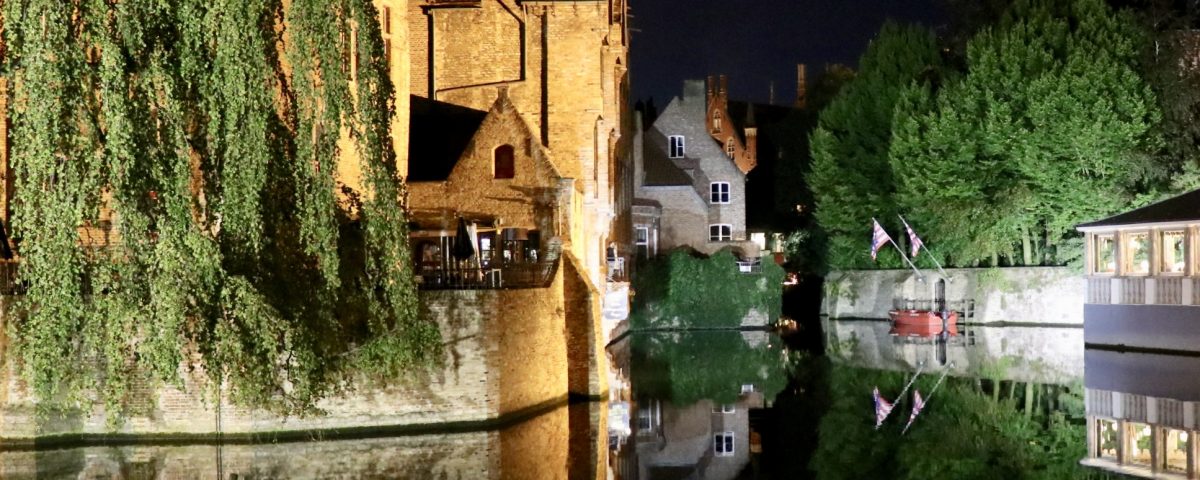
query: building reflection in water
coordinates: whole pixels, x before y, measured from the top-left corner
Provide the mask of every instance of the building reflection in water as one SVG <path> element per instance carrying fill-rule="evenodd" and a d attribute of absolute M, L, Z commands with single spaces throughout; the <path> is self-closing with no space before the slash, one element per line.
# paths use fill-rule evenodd
<path fill-rule="evenodd" d="M 754 469 L 761 447 L 752 417 L 756 411 L 770 407 L 770 401 L 786 384 L 787 353 L 776 335 L 765 332 L 731 332 L 725 331 L 631 335 L 609 347 L 615 378 L 610 383 L 612 411 L 621 412 L 609 422 L 610 467 L 617 480 L 693 478 L 721 480 L 734 478 L 748 468 Z"/>
<path fill-rule="evenodd" d="M 364 439 L 233 445 L 143 445 L 0 452 L 0 478 L 11 480 L 70 478 L 139 479 L 180 479 L 217 478 L 223 480 L 313 478 L 391 479 L 402 478 L 490 479 L 600 479 L 605 477 L 607 454 L 602 433 L 608 407 L 602 402 L 565 406 L 499 430 Z"/>
<path fill-rule="evenodd" d="M 1088 434 L 1088 457 L 1082 463 L 1129 475 L 1158 478 L 1196 478 L 1198 453 L 1195 436 L 1200 430 L 1198 419 L 1200 400 L 1200 357 L 1144 353 L 1124 353 L 1110 350 L 1088 349 L 1085 354 L 1086 368 L 1085 380 Z"/>

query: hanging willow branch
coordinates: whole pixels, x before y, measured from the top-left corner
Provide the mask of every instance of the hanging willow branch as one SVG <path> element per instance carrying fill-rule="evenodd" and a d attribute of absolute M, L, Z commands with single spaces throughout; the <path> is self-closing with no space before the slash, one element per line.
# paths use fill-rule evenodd
<path fill-rule="evenodd" d="M 66 9 L 60 0 L 9 0 L 3 4 L 8 55 L 4 65 L 11 81 L 12 164 L 15 175 L 13 232 L 20 239 L 21 279 L 29 285 L 24 317 L 12 322 L 15 357 L 42 405 L 89 407 L 94 392 L 102 399 L 112 420 L 127 406 L 135 382 L 183 384 L 184 366 L 206 372 L 214 389 L 225 382 L 234 401 L 287 413 L 307 411 L 321 397 L 339 390 L 352 375 L 391 379 L 436 360 L 440 336 L 435 326 L 417 318 L 406 226 L 390 133 L 393 99 L 376 12 L 369 0 L 295 0 L 286 12 L 280 0 L 75 0 Z M 364 177 L 364 190 L 338 202 L 338 162 L 357 161 Z M 102 232 L 109 240 L 96 246 L 80 236 L 83 231 Z M 354 151 L 338 151 L 342 135 L 349 135 Z"/>

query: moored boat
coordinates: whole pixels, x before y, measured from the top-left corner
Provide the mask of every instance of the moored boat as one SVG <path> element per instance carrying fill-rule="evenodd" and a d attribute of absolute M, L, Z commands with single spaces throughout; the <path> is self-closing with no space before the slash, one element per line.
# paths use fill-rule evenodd
<path fill-rule="evenodd" d="M 941 333 L 943 328 L 943 322 L 940 314 L 931 310 L 909 309 L 889 310 L 889 315 L 895 334 L 902 335 L 930 336 Z M 951 335 L 958 335 L 957 327 L 958 312 L 950 311 L 945 323 L 945 330 Z"/>

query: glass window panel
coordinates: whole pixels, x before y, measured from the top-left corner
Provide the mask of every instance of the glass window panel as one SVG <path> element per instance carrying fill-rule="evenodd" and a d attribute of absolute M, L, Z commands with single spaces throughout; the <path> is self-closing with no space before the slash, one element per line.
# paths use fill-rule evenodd
<path fill-rule="evenodd" d="M 1165 273 L 1180 273 L 1184 272 L 1185 258 L 1184 250 L 1185 232 L 1181 230 L 1162 231 L 1162 252 L 1160 270 Z"/>
<path fill-rule="evenodd" d="M 1127 262 L 1129 274 L 1145 274 L 1149 272 L 1150 259 L 1149 236 L 1146 232 L 1128 234 L 1126 243 L 1127 249 L 1127 254 L 1123 255 Z"/>
<path fill-rule="evenodd" d="M 1188 432 L 1174 429 L 1166 429 L 1165 434 L 1165 449 L 1162 466 L 1166 471 L 1186 473 L 1187 469 L 1187 449 L 1189 436 Z"/>
<path fill-rule="evenodd" d="M 1097 273 L 1115 273 L 1116 269 L 1115 252 L 1115 244 L 1113 235 L 1098 235 L 1096 238 L 1095 269 Z"/>
<path fill-rule="evenodd" d="M 1117 450 L 1119 438 L 1118 431 L 1117 422 L 1110 420 L 1104 420 L 1102 419 L 1097 421 L 1098 435 L 1098 449 L 1097 456 L 1101 458 L 1109 458 L 1115 460 L 1117 457 Z"/>
<path fill-rule="evenodd" d="M 1130 423 L 1128 439 L 1129 439 L 1128 452 L 1126 458 L 1126 462 L 1131 464 L 1148 466 L 1152 465 L 1151 446 L 1153 439 L 1151 426 L 1146 424 L 1138 423 Z"/>

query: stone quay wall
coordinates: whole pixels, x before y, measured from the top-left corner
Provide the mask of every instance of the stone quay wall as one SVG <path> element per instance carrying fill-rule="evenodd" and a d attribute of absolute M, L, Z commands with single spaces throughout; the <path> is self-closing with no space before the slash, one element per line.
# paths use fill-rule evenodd
<path fill-rule="evenodd" d="M 882 270 L 836 271 L 825 276 L 825 291 L 820 312 L 830 318 L 865 318 L 886 319 L 890 309 L 909 303 L 918 308 L 934 298 L 934 289 L 938 280 L 946 278 L 946 297 L 953 307 L 959 302 L 973 301 L 973 315 L 960 321 L 975 323 L 995 323 L 1002 322 L 1083 325 L 1083 306 L 1086 296 L 1086 283 L 1083 274 L 1068 267 L 1014 267 L 990 269 L 946 269 L 946 277 L 935 271 L 926 271 L 922 282 L 912 270 Z"/>
<path fill-rule="evenodd" d="M 0 314 L 0 413 L 0 446 L 50 437 L 98 437 L 111 434 L 201 437 L 217 434 L 259 434 L 369 428 L 426 428 L 435 430 L 441 425 L 475 426 L 482 428 L 566 403 L 568 392 L 596 396 L 607 390 L 602 372 L 606 361 L 593 333 L 600 320 L 596 296 L 580 273 L 575 259 L 568 254 L 549 288 L 530 289 L 446 291 L 421 291 L 422 313 L 438 323 L 444 342 L 442 366 L 429 373 L 385 388 L 358 388 L 343 396 L 324 399 L 317 405 L 324 413 L 305 417 L 284 417 L 236 406 L 203 391 L 198 379 L 185 375 L 183 390 L 168 386 L 142 390 L 137 411 L 128 413 L 116 427 L 108 425 L 102 405 L 90 412 L 69 412 L 40 416 L 35 413 L 35 401 L 5 354 L 4 321 Z M 569 334 L 582 337 L 575 340 L 567 339 Z"/>

